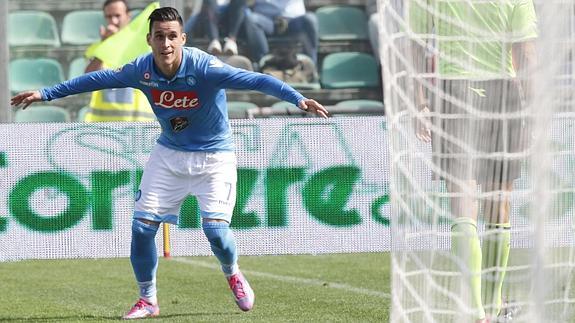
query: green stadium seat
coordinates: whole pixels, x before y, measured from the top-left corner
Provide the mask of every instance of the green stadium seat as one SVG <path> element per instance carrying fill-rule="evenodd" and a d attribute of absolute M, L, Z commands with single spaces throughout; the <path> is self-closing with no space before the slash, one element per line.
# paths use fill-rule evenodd
<path fill-rule="evenodd" d="M 234 119 L 248 118 L 247 110 L 257 108 L 259 107 L 254 103 L 250 102 L 230 101 L 228 101 L 227 104 L 228 110 L 228 114 L 229 118 Z"/>
<path fill-rule="evenodd" d="M 379 87 L 381 82 L 379 74 L 379 67 L 374 57 L 370 54 L 354 52 L 342 52 L 340 53 L 333 53 L 326 56 L 323 60 L 320 75 L 320 81 L 322 88 L 327 89 L 358 88 L 372 88 Z"/>
<path fill-rule="evenodd" d="M 336 104 L 333 112 L 335 114 L 338 107 L 345 108 L 345 114 L 360 115 L 384 115 L 384 103 L 376 100 L 358 99 L 353 99 L 351 100 L 347 100 L 341 101 Z"/>
<path fill-rule="evenodd" d="M 271 108 L 277 110 L 283 110 L 287 111 L 287 115 L 283 115 L 280 117 L 305 117 L 309 115 L 304 111 L 300 109 L 292 103 L 284 101 L 280 101 L 271 105 Z"/>
<path fill-rule="evenodd" d="M 78 111 L 76 117 L 76 121 L 79 122 L 85 122 L 86 114 L 89 112 L 90 108 L 91 107 L 86 106 L 84 107 L 83 107 L 79 110 Z"/>
<path fill-rule="evenodd" d="M 14 117 L 14 121 L 20 123 L 27 123 L 50 122 L 68 122 L 71 120 L 70 115 L 66 109 L 57 106 L 43 105 L 33 105 L 24 110 L 20 109 L 15 112 Z"/>
<path fill-rule="evenodd" d="M 138 16 L 143 10 L 144 9 L 133 9 L 129 11 L 130 16 L 132 20 Z"/>
<path fill-rule="evenodd" d="M 8 20 L 8 42 L 9 46 L 36 46 L 59 47 L 60 43 L 56 21 L 51 15 L 46 12 L 27 10 L 25 11 L 17 11 L 9 13 Z"/>
<path fill-rule="evenodd" d="M 39 89 L 44 87 L 51 86 L 64 81 L 64 78 L 62 68 L 59 62 L 53 59 L 47 58 L 30 59 L 24 58 L 11 61 L 9 65 L 9 87 L 12 92 L 18 92 L 35 89 Z"/>
<path fill-rule="evenodd" d="M 68 68 L 68 79 L 70 79 L 83 75 L 86 67 L 88 63 L 87 59 L 83 57 L 78 57 L 71 61 Z"/>
<path fill-rule="evenodd" d="M 319 78 L 315 64 L 312 59 L 308 56 L 304 54 L 297 54 L 297 58 L 300 63 L 300 66 L 307 71 L 309 71 L 309 74 L 306 73 L 305 75 L 309 75 L 313 74 L 312 79 L 308 82 L 285 82 L 294 88 L 300 90 L 316 90 L 321 88 L 319 82 Z M 273 54 L 267 54 L 262 57 L 258 63 L 260 68 L 265 66 L 267 61 L 273 58 Z"/>
<path fill-rule="evenodd" d="M 72 45 L 88 45 L 98 41 L 100 41 L 100 26 L 104 26 L 107 24 L 101 10 L 77 10 L 69 12 L 65 15 L 63 20 L 61 37 L 62 43 Z"/>
<path fill-rule="evenodd" d="M 344 40 L 369 40 L 367 25 L 368 19 L 365 11 L 357 7 L 334 5 L 331 6 L 324 6 L 319 8 L 315 11 L 318 21 L 319 35 L 319 39 L 323 41 Z"/>
<path fill-rule="evenodd" d="M 246 57 L 241 55 L 232 55 L 230 56 L 221 56 L 220 59 L 225 63 L 234 67 L 244 69 L 248 71 L 253 71 L 253 67 L 252 63 L 249 58 Z"/>

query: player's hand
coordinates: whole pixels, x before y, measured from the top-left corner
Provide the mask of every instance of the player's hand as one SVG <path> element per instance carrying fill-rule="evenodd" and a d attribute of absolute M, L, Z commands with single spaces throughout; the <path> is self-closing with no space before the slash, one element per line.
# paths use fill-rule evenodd
<path fill-rule="evenodd" d="M 416 137 L 420 140 L 424 142 L 429 142 L 431 141 L 430 118 L 429 119 L 430 112 L 429 107 L 425 106 L 417 113 L 415 123 L 415 131 Z"/>
<path fill-rule="evenodd" d="M 299 102 L 298 107 L 303 110 L 310 113 L 313 113 L 324 118 L 327 118 L 329 113 L 327 109 L 322 105 L 316 101 L 312 99 L 304 99 Z"/>
<path fill-rule="evenodd" d="M 104 26 L 100 26 L 100 36 L 102 40 L 103 40 L 118 32 L 119 28 L 116 26 L 112 24 L 110 24 L 105 27 Z"/>
<path fill-rule="evenodd" d="M 36 90 L 37 91 L 28 91 L 22 92 L 18 94 L 11 98 L 11 105 L 17 108 L 20 108 L 25 109 L 31 104 L 34 102 L 42 101 L 42 98 L 40 92 Z"/>

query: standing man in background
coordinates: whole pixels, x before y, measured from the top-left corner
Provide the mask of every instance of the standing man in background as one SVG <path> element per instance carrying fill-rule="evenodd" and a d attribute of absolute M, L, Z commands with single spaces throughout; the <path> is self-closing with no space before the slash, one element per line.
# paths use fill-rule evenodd
<path fill-rule="evenodd" d="M 144 122 L 156 120 L 149 103 L 145 96 L 141 91 L 131 88 L 125 88 L 121 89 L 106 89 L 93 92 L 89 105 L 89 110 L 85 117 L 85 122 L 142 121 Z M 94 48 L 126 26 L 130 23 L 131 19 L 129 11 L 129 7 L 126 0 L 106 0 L 103 5 L 103 12 L 108 26 L 100 26 L 100 30 L 101 42 L 93 44 L 87 49 L 86 53 L 90 53 Z M 86 74 L 87 73 L 103 69 L 107 67 L 103 61 L 96 57 L 87 57 L 91 60 L 85 70 Z"/>
<path fill-rule="evenodd" d="M 436 0 L 410 1 L 409 14 L 410 24 L 416 34 L 412 46 L 416 78 L 415 103 L 423 117 L 434 111 L 432 123 L 424 119 L 417 123 L 416 136 L 423 141 L 432 141 L 433 161 L 437 168 L 437 175 L 445 181 L 450 198 L 452 222 L 451 251 L 462 274 L 463 291 L 468 291 L 463 297 L 472 322 L 487 322 L 491 319 L 510 320 L 514 314 L 510 306 L 502 306 L 502 288 L 510 251 L 510 199 L 514 180 L 520 176 L 521 164 L 527 149 L 526 108 L 530 101 L 531 89 L 529 78 L 534 66 L 535 53 L 533 40 L 537 37 L 537 21 L 533 0 L 490 0 L 486 1 Z M 482 247 L 477 230 L 479 202 L 482 206 L 486 230 Z M 435 64 L 427 64 L 425 52 L 430 43 L 434 52 Z M 428 101 L 425 88 L 437 96 Z M 433 74 L 436 79 L 435 83 L 421 76 Z M 482 190 L 481 200 L 477 191 L 478 184 Z M 482 278 L 482 266 L 485 274 Z"/>

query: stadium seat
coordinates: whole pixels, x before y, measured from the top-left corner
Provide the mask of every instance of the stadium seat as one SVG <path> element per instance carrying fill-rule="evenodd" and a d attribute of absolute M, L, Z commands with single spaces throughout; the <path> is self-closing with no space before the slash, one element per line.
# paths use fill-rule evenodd
<path fill-rule="evenodd" d="M 132 20 L 138 16 L 143 10 L 144 9 L 133 9 L 129 11 L 129 12 L 131 19 Z"/>
<path fill-rule="evenodd" d="M 20 109 L 15 112 L 14 117 L 14 121 L 21 123 L 28 122 L 26 123 L 49 122 L 68 122 L 71 120 L 70 115 L 66 110 L 62 108 L 57 106 L 43 105 L 33 105 L 24 110 Z"/>
<path fill-rule="evenodd" d="M 384 115 L 384 104 L 381 102 L 376 100 L 358 99 L 353 99 L 351 100 L 346 100 L 338 102 L 335 106 L 334 113 L 335 115 L 337 112 L 337 108 L 340 107 L 345 109 L 345 114 L 358 115 Z"/>
<path fill-rule="evenodd" d="M 53 59 L 48 58 L 30 59 L 23 58 L 11 61 L 9 65 L 9 87 L 11 92 L 18 92 L 50 86 L 54 85 L 63 81 L 64 79 L 62 68 L 59 62 Z"/>
<path fill-rule="evenodd" d="M 248 102 L 232 101 L 228 101 L 227 103 L 228 111 L 228 115 L 230 119 L 237 119 L 246 118 L 248 117 L 247 110 L 257 108 L 259 107 L 254 103 Z"/>
<path fill-rule="evenodd" d="M 369 39 L 368 35 L 367 24 L 368 19 L 365 11 L 357 7 L 335 5 L 333 6 L 324 6 L 319 8 L 315 11 L 318 21 L 319 35 L 319 39 L 324 41 L 337 40 L 365 40 Z"/>
<path fill-rule="evenodd" d="M 88 62 L 87 61 L 84 57 L 78 57 L 71 61 L 68 68 L 68 79 L 71 79 L 79 76 L 85 74 L 84 72 Z"/>
<path fill-rule="evenodd" d="M 271 108 L 277 110 L 283 110 L 287 111 L 287 115 L 282 115 L 282 117 L 306 117 L 307 113 L 300 109 L 292 103 L 284 101 L 280 101 L 271 105 Z"/>
<path fill-rule="evenodd" d="M 249 58 L 246 57 L 241 55 L 233 55 L 229 56 L 223 56 L 219 58 L 225 63 L 237 68 L 241 68 L 246 70 L 249 71 L 253 71 L 253 67 L 252 63 Z"/>
<path fill-rule="evenodd" d="M 86 106 L 77 111 L 76 119 L 74 119 L 78 122 L 85 122 L 86 115 L 90 109 L 90 107 Z"/>
<path fill-rule="evenodd" d="M 8 42 L 9 46 L 38 46 L 59 47 L 60 43 L 56 21 L 51 15 L 45 12 L 29 10 L 31 11 L 17 11 L 9 13 L 8 22 Z"/>
<path fill-rule="evenodd" d="M 100 10 L 78 10 L 67 13 L 64 17 L 62 25 L 62 31 L 61 35 L 62 43 L 72 45 L 88 45 L 101 40 L 100 39 L 99 28 L 106 25 L 105 18 Z"/>
<path fill-rule="evenodd" d="M 372 88 L 380 86 L 379 67 L 374 57 L 366 53 L 350 52 L 342 52 L 340 53 L 333 53 L 326 56 L 323 60 L 320 75 L 320 81 L 322 88 L 327 89 L 356 88 Z"/>
<path fill-rule="evenodd" d="M 321 88 L 319 82 L 319 77 L 317 73 L 317 68 L 314 63 L 312 59 L 308 56 L 304 54 L 297 54 L 297 59 L 300 63 L 302 68 L 310 72 L 306 72 L 306 75 L 311 75 L 313 71 L 313 78 L 308 82 L 285 82 L 294 88 L 300 90 L 316 90 Z M 273 54 L 267 54 L 262 57 L 258 63 L 259 66 L 262 67 L 266 66 L 266 62 L 273 58 Z"/>

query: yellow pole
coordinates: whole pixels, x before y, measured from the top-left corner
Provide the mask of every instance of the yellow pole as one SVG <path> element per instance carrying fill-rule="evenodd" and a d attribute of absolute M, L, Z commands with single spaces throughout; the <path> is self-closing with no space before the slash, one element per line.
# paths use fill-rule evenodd
<path fill-rule="evenodd" d="M 166 258 L 170 258 L 170 231 L 169 224 L 167 223 L 163 223 L 163 249 L 164 257 Z"/>

